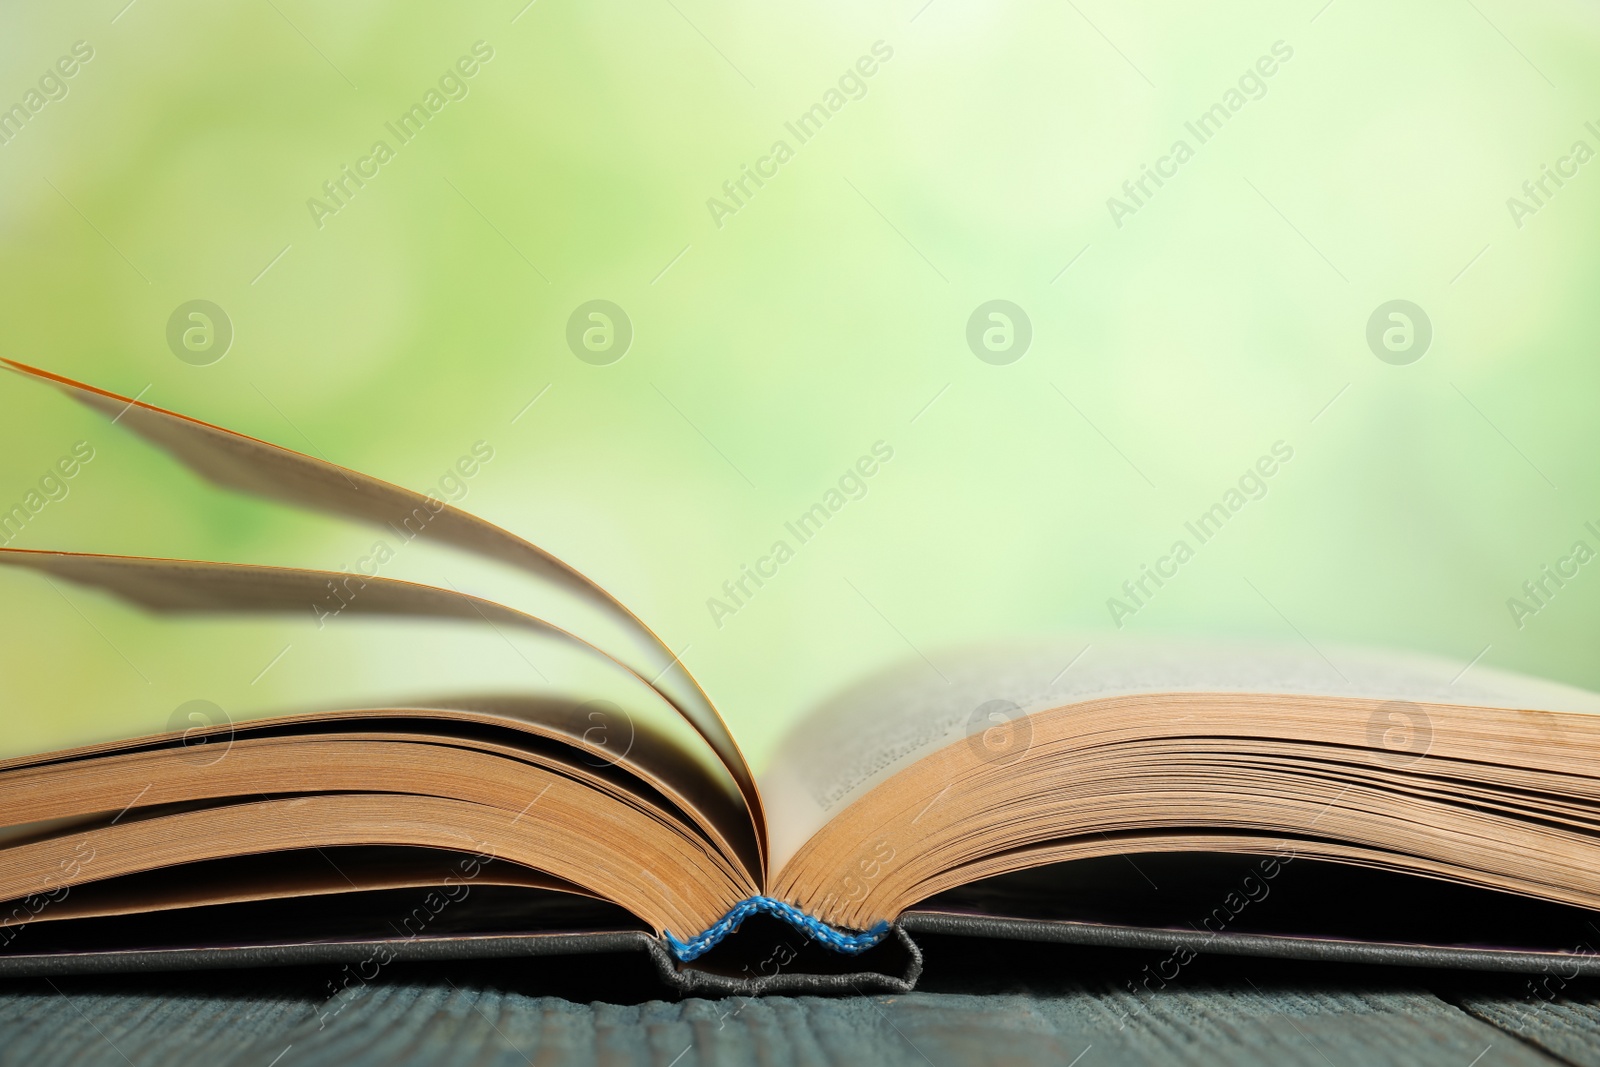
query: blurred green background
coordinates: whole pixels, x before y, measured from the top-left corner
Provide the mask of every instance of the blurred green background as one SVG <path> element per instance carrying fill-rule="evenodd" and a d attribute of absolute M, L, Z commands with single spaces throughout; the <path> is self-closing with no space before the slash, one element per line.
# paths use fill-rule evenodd
<path fill-rule="evenodd" d="M 113 1 L 6 9 L 0 34 L 0 106 L 25 107 L 0 155 L 0 352 L 426 491 L 479 440 L 495 455 L 470 481 L 462 505 L 541 544 L 603 583 L 680 650 L 760 767 L 793 717 L 841 684 L 886 661 L 1008 635 L 1113 629 L 1108 600 L 1157 560 L 1279 440 L 1294 458 L 1124 624 L 1127 631 L 1236 634 L 1411 647 L 1600 688 L 1600 566 L 1587 565 L 1519 627 L 1506 602 L 1600 523 L 1596 352 L 1600 163 L 1572 161 L 1574 141 L 1600 151 L 1599 14 L 1579 2 L 1255 3 L 1166 5 L 958 3 L 740 5 L 703 0 L 583 4 L 546 0 L 428 6 L 260 0 L 237 5 Z M 361 687 L 520 681 L 528 670 L 501 642 L 344 645 L 260 622 L 151 623 L 106 597 L 0 573 L 0 683 L 9 752 L 161 727 L 184 700 L 207 699 L 240 714 Z M 96 455 L 11 544 L 339 568 L 362 555 L 374 535 L 214 490 L 106 420 L 13 375 L 0 382 L 0 508 L 21 502 L 78 440 Z M 194 366 L 168 348 L 168 317 L 196 298 L 221 306 L 235 335 L 223 359 Z M 620 361 L 594 366 L 568 349 L 568 317 L 594 298 L 622 307 L 634 334 Z M 996 365 L 968 348 L 968 316 L 994 298 L 1023 308 L 1033 336 L 1021 359 Z M 1397 366 L 1368 347 L 1368 317 L 1396 298 L 1424 309 L 1433 337 L 1421 359 Z M 894 456 L 803 546 L 784 530 L 880 440 Z M 732 615 L 715 620 L 708 599 L 783 537 L 796 554 Z M 387 129 L 479 43 L 488 57 L 406 144 Z M 394 156 L 319 225 L 308 202 L 382 139 Z M 707 202 L 782 139 L 793 154 L 720 225 Z M 804 144 L 788 128 L 879 43 L 880 62 Z M 1107 204 L 1181 138 L 1194 154 L 1118 224 Z M 1204 145 L 1188 128 L 1280 43 L 1280 59 Z M 449 575 L 487 594 L 485 572 L 408 548 L 386 576 Z M 93 51 L 35 112 L 27 97 L 79 41 Z M 1547 165 L 1570 173 L 1519 220 L 1507 205 Z"/>

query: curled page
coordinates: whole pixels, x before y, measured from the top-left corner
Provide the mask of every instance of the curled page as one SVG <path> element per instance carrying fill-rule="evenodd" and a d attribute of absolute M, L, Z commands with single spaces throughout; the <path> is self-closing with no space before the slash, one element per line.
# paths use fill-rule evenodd
<path fill-rule="evenodd" d="M 736 781 L 749 811 L 762 864 L 766 849 L 765 815 L 755 779 L 737 744 L 712 702 L 669 647 L 627 608 L 591 580 L 541 548 L 496 525 L 430 496 L 285 448 L 8 359 L 0 359 L 11 370 L 55 386 L 74 399 L 107 414 L 205 478 L 219 485 L 323 513 L 380 525 L 401 525 L 421 512 L 431 539 L 520 569 L 595 608 L 615 624 L 631 643 L 627 650 L 613 650 L 614 657 L 663 695 L 708 743 Z M 467 610 L 461 597 L 435 590 L 455 600 L 454 611 Z"/>
<path fill-rule="evenodd" d="M 284 613 L 304 615 L 331 583 L 350 580 L 348 573 L 281 567 L 0 547 L 0 565 L 26 568 L 107 592 L 151 611 L 167 613 Z M 361 578 L 360 595 L 346 602 L 342 611 L 357 615 L 452 619 L 530 630 L 574 646 L 615 669 L 620 668 L 648 687 L 650 681 L 597 647 L 540 618 L 488 600 L 424 584 L 374 576 Z M 760 871 L 755 839 L 746 819 L 742 836 L 722 818 L 717 820 L 729 834 L 718 835 L 755 879 Z M 708 814 L 715 819 L 718 809 L 708 806 Z"/>
<path fill-rule="evenodd" d="M 161 612 L 292 612 L 303 615 L 326 591 L 327 583 L 351 580 L 347 573 L 293 568 L 14 548 L 0 548 L 0 565 L 28 567 L 83 585 L 97 587 L 150 610 Z M 514 625 L 569 639 L 601 655 L 605 654 L 546 621 L 505 606 L 466 594 L 396 579 L 361 576 L 361 596 L 345 603 L 343 609 L 353 614 L 406 615 L 477 620 L 496 625 Z"/>

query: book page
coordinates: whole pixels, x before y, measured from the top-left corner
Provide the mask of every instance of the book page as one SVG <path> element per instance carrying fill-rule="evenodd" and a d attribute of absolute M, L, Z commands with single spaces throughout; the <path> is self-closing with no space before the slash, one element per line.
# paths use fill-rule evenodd
<path fill-rule="evenodd" d="M 574 748 L 572 758 L 600 770 L 614 765 L 666 790 L 698 821 L 705 823 L 751 873 L 761 869 L 754 834 L 737 784 L 709 746 L 658 692 L 593 648 L 533 617 L 452 591 L 372 576 L 343 584 L 349 576 L 301 569 L 0 549 L 0 594 L 14 619 L 37 625 L 89 626 L 103 640 L 74 656 L 70 665 L 40 657 L 0 659 L 17 715 L 0 744 L 0 772 L 69 750 L 111 752 L 136 739 L 179 734 L 194 767 L 224 761 L 234 740 L 254 723 L 425 715 L 441 721 L 519 723 L 532 733 L 565 738 Z M 72 670 L 78 683 L 68 691 L 56 683 L 63 668 Z M 309 608 L 325 600 L 337 605 L 319 615 Z M 238 649 L 254 646 L 256 657 L 242 662 Z M 328 594 L 330 578 L 344 599 Z M 227 635 L 250 634 L 242 644 Z"/>
<path fill-rule="evenodd" d="M 1090 639 L 976 649 L 939 657 L 937 670 L 922 658 L 890 669 L 842 692 L 800 720 L 760 780 L 768 806 L 774 872 L 833 817 L 869 790 L 932 752 L 963 740 L 1001 755 L 1006 746 L 1026 743 L 1028 714 L 1092 699 L 1146 693 L 1221 692 L 1360 697 L 1428 703 L 1600 714 L 1600 694 L 1543 680 L 1421 654 L 1374 651 L 1327 645 L 1163 639 L 1122 639 L 1098 635 Z"/>
<path fill-rule="evenodd" d="M 12 360 L 0 358 L 0 366 L 56 388 L 160 448 L 193 471 L 219 485 L 315 511 L 375 525 L 426 531 L 428 539 L 503 563 L 537 579 L 547 593 L 580 605 L 595 632 L 580 635 L 618 660 L 664 696 L 705 739 L 739 785 L 760 842 L 765 829 L 760 800 L 749 766 L 714 705 L 669 647 L 610 593 L 538 546 L 431 494 L 426 495 L 335 464 Z"/>

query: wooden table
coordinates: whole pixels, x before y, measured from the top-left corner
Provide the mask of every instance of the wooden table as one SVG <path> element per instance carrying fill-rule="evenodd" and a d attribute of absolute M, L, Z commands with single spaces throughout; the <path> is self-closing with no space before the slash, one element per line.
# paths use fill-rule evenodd
<path fill-rule="evenodd" d="M 1600 983 L 1564 980 L 1200 958 L 1163 990 L 1134 994 L 1126 986 L 1149 960 L 1137 955 L 1024 945 L 978 945 L 929 939 L 927 973 L 917 993 L 892 996 L 664 1000 L 641 959 L 616 957 L 399 968 L 330 995 L 340 976 L 333 969 L 16 981 L 0 984 L 0 1063 L 47 1067 L 98 1064 L 156 1067 L 227 1064 L 279 1067 L 452 1064 L 774 1064 L 927 1065 L 1046 1063 L 1092 1067 L 1114 1064 L 1256 1064 L 1349 1067 L 1386 1063 L 1472 1067 L 1566 1063 L 1600 1065 Z"/>

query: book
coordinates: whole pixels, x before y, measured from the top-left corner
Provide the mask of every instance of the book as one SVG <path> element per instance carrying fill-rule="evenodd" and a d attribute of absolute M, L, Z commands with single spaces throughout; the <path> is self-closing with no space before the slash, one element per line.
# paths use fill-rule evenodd
<path fill-rule="evenodd" d="M 1119 641 L 1111 634 L 963 650 L 932 664 L 890 665 L 805 715 L 759 777 L 681 657 L 610 593 L 538 546 L 445 500 L 9 359 L 8 369 L 81 402 L 219 488 L 445 547 L 519 575 L 503 598 L 385 576 L 377 565 L 338 570 L 0 547 L 7 575 L 135 605 L 154 619 L 290 618 L 310 628 L 356 618 L 491 644 L 527 634 L 583 664 L 593 689 L 532 686 L 402 700 L 353 698 L 347 687 L 324 704 L 218 718 L 194 711 L 163 732 L 123 731 L 0 760 L 0 975 L 327 962 L 364 981 L 392 959 L 646 951 L 666 981 L 684 990 L 907 989 L 915 982 L 925 944 L 974 937 L 1121 947 L 1160 957 L 1130 972 L 1130 989 L 1168 982 L 1200 952 L 1599 974 L 1600 695 L 1543 680 L 1402 652 L 1206 640 Z"/>

